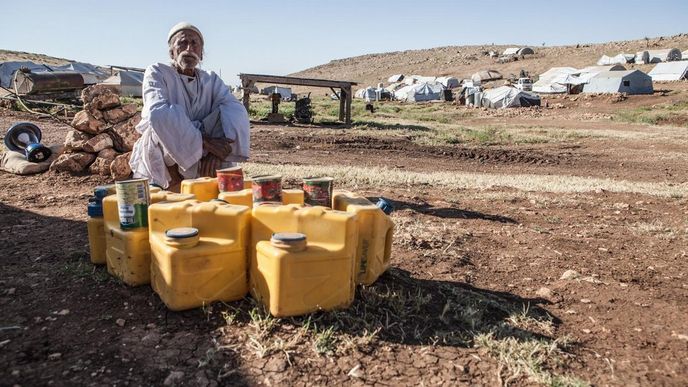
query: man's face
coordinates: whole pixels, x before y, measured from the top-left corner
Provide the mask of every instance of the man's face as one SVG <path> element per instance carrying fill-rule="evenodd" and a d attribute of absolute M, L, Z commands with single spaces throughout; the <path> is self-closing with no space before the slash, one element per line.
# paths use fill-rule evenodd
<path fill-rule="evenodd" d="M 192 70 L 199 64 L 202 59 L 203 45 L 201 38 L 197 33 L 191 30 L 182 30 L 173 37 L 170 54 L 176 65 L 180 70 L 185 71 Z"/>

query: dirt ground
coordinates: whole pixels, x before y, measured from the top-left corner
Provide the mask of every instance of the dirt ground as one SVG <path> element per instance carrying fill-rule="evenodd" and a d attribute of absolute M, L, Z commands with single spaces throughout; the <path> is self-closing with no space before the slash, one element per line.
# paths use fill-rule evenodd
<path fill-rule="evenodd" d="M 526 191 L 498 186 L 487 189 L 465 189 L 399 184 L 376 186 L 347 182 L 341 184 L 373 198 L 383 196 L 393 201 L 396 227 L 391 269 L 370 287 L 359 287 L 354 304 L 348 311 L 277 320 L 259 314 L 251 299 L 178 313 L 168 312 L 149 286 L 131 288 L 110 278 L 105 269 L 88 264 L 86 206 L 89 193 L 105 178 L 48 173 L 25 177 L 2 173 L 0 193 L 2 268 L 0 275 L 0 385 L 311 385 L 340 384 L 371 385 L 557 385 L 562 379 L 539 377 L 544 374 L 570 378 L 565 384 L 675 386 L 688 384 L 688 196 L 607 191 L 569 192 Z M 470 119 L 481 124 L 554 125 L 561 131 L 585 130 L 607 134 L 534 144 L 482 146 L 472 145 L 423 146 L 400 136 L 352 135 L 345 129 L 254 124 L 252 131 L 253 163 L 377 167 L 430 173 L 440 171 L 558 176 L 564 181 L 571 176 L 667 184 L 685 187 L 688 180 L 688 128 L 626 123 L 603 118 L 619 108 L 653 104 L 649 97 L 615 104 L 579 105 L 511 118 L 487 112 Z M 2 109 L 0 127 L 6 128 L 18 120 L 32 120 L 44 129 L 45 143 L 61 142 L 69 127 Z M 531 343 L 547 347 L 526 354 Z"/>

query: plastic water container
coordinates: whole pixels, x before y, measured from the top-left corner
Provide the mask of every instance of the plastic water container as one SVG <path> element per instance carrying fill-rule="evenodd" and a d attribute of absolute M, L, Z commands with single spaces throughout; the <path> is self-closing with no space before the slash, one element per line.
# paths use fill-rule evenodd
<path fill-rule="evenodd" d="M 329 310 L 348 307 L 353 300 L 355 288 L 354 273 L 354 264 L 357 234 L 356 214 L 330 210 L 323 207 L 302 208 L 296 205 L 264 205 L 252 209 L 252 245 L 255 249 L 250 266 L 250 289 L 253 296 L 265 305 L 272 315 L 280 317 L 301 315 L 319 310 Z M 306 236 L 307 242 L 303 250 L 286 248 L 270 242 L 275 233 L 299 233 Z"/>
<path fill-rule="evenodd" d="M 150 283 L 150 269 L 151 263 L 150 256 L 149 229 L 145 227 L 124 230 L 120 228 L 118 208 L 116 195 L 109 195 L 103 199 L 103 213 L 106 249 L 106 260 L 108 272 L 130 286 L 137 286 Z M 151 187 L 151 203 L 156 203 L 164 201 L 183 201 L 193 199 L 194 195 L 162 191 L 157 188 Z"/>
<path fill-rule="evenodd" d="M 93 264 L 106 264 L 106 247 L 103 211 L 103 199 L 107 196 L 114 193 L 114 185 L 111 186 L 99 186 L 94 189 L 94 195 L 89 201 L 87 209 L 89 218 L 87 222 L 87 226 L 89 242 L 90 255 L 90 259 Z"/>
<path fill-rule="evenodd" d="M 394 224 L 388 215 L 380 208 L 365 198 L 349 191 L 335 190 L 333 194 L 333 209 L 349 212 L 357 215 L 356 221 L 358 225 L 358 243 L 356 251 L 356 273 L 357 283 L 369 285 L 376 281 L 381 274 L 388 269 L 390 264 L 392 240 Z"/>
<path fill-rule="evenodd" d="M 214 301 L 231 301 L 243 298 L 248 292 L 247 250 L 250 231 L 250 207 L 233 205 L 217 201 L 205 202 L 191 200 L 182 202 L 163 202 L 149 206 L 149 223 L 151 254 L 151 284 L 153 289 L 169 309 L 176 311 L 195 308 Z"/>
<path fill-rule="evenodd" d="M 241 191 L 231 192 L 223 192 L 219 193 L 218 198 L 231 204 L 240 205 L 251 207 L 253 206 L 253 196 L 252 189 L 245 189 Z M 282 204 L 291 204 L 304 205 L 304 191 L 300 189 L 282 189 Z"/>
<path fill-rule="evenodd" d="M 194 179 L 186 179 L 181 182 L 181 193 L 190 194 L 195 195 L 196 199 L 200 201 L 206 202 L 216 198 L 218 198 L 219 190 L 217 178 L 205 177 Z"/>

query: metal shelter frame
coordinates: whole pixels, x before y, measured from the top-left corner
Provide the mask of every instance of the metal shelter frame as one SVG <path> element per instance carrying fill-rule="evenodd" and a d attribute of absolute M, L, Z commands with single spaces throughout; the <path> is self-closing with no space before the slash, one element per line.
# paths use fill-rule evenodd
<path fill-rule="evenodd" d="M 284 85 L 309 86 L 318 87 L 329 87 L 336 95 L 335 88 L 339 88 L 340 92 L 337 97 L 340 101 L 339 120 L 350 126 L 351 122 L 352 86 L 357 85 L 356 82 L 292 77 L 257 74 L 239 74 L 243 90 L 243 103 L 248 112 L 250 101 L 250 89 L 257 83 L 266 83 Z"/>

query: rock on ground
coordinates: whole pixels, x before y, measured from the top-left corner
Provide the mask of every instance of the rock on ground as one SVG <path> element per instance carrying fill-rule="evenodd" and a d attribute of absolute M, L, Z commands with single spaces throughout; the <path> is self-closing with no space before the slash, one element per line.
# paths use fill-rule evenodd
<path fill-rule="evenodd" d="M 106 122 L 112 124 L 116 124 L 128 119 L 132 117 L 137 112 L 137 108 L 136 104 L 130 103 L 132 104 L 126 104 L 116 108 L 108 110 L 102 111 L 102 114 Z"/>
<path fill-rule="evenodd" d="M 95 159 L 96 155 L 84 152 L 80 152 L 76 153 L 61 154 L 50 166 L 50 170 L 63 172 L 76 173 L 84 171 Z"/>
<path fill-rule="evenodd" d="M 131 153 L 130 152 L 123 154 L 116 157 L 112 162 L 110 166 L 110 172 L 112 177 L 115 181 L 127 179 L 131 174 L 131 170 L 129 165 L 129 161 Z"/>
<path fill-rule="evenodd" d="M 64 147 L 64 151 L 68 153 L 82 151 L 85 143 L 94 136 L 77 130 L 70 130 L 67 134 L 65 138 Z"/>
<path fill-rule="evenodd" d="M 113 145 L 113 141 L 111 137 L 106 133 L 102 133 L 88 140 L 82 147 L 84 151 L 92 153 L 98 153 L 103 150 L 107 148 L 111 148 Z"/>
<path fill-rule="evenodd" d="M 133 116 L 125 121 L 115 125 L 109 132 L 109 133 L 113 140 L 115 150 L 119 152 L 128 152 L 132 150 L 135 142 L 141 136 L 135 129 L 136 125 L 140 122 L 141 118 L 140 113 L 137 113 Z"/>
<path fill-rule="evenodd" d="M 80 131 L 91 134 L 98 134 L 103 131 L 107 127 L 105 121 L 99 120 L 95 118 L 92 114 L 85 110 L 82 110 L 76 114 L 71 124 L 72 127 Z"/>

